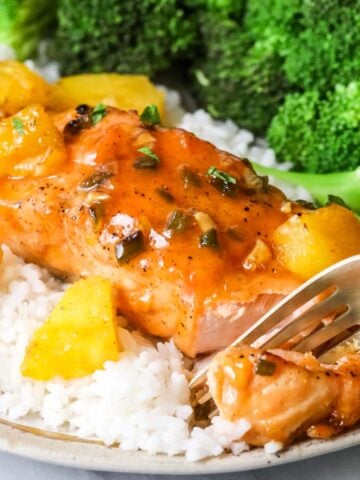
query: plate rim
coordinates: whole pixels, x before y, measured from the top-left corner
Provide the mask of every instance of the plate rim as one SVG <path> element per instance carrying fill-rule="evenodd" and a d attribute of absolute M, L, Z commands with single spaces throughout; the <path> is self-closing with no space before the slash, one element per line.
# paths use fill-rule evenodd
<path fill-rule="evenodd" d="M 33 460 L 65 467 L 121 473 L 150 474 L 196 475 L 214 473 L 232 473 L 265 468 L 303 460 L 331 453 L 355 446 L 360 444 L 360 426 L 329 440 L 304 440 L 275 455 L 266 455 L 263 449 L 254 449 L 237 456 L 226 454 L 197 462 L 187 462 L 183 456 L 150 455 L 141 451 L 125 451 L 118 448 L 75 440 L 50 439 L 46 437 L 24 431 L 13 425 L 1 423 L 0 428 L 0 451 Z"/>

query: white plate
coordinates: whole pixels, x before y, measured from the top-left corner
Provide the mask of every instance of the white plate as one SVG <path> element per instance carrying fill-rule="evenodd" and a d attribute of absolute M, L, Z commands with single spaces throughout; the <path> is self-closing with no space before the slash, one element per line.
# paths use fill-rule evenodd
<path fill-rule="evenodd" d="M 49 434 L 51 438 L 21 430 L 17 427 L 0 423 L 0 451 L 11 453 L 35 460 L 52 463 L 64 466 L 96 470 L 129 473 L 152 474 L 196 474 L 219 473 L 242 471 L 267 467 L 300 460 L 332 452 L 360 444 L 360 427 L 327 441 L 318 441 L 310 440 L 299 443 L 276 455 L 267 456 L 262 449 L 256 449 L 243 453 L 238 457 L 228 454 L 195 463 L 189 463 L 182 456 L 170 457 L 162 455 L 150 456 L 142 452 L 126 452 L 114 447 L 106 447 L 100 444 L 88 443 L 84 441 L 64 440 L 56 438 L 56 434 Z"/>

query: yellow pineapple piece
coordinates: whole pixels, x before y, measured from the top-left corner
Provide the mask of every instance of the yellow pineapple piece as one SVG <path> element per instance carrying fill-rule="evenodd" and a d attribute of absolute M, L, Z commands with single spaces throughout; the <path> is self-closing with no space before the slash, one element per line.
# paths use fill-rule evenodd
<path fill-rule="evenodd" d="M 12 61 L 0 61 L 0 110 L 5 116 L 14 114 L 21 109 L 32 103 L 37 103 L 42 105 L 46 105 L 49 99 L 50 89 L 48 84 L 37 74 L 32 71 L 23 64 L 19 62 L 10 60 Z"/>
<path fill-rule="evenodd" d="M 95 74 L 83 74 L 71 76 L 63 78 L 52 87 L 52 93 L 49 105 L 53 110 L 59 111 L 74 107 L 80 104 L 87 104 L 94 106 L 99 103 L 120 108 L 125 110 L 134 109 L 141 113 L 148 104 L 156 104 L 162 117 L 164 113 L 164 94 L 154 86 L 146 76 L 140 75 L 124 75 L 113 73 L 105 73 Z"/>
<path fill-rule="evenodd" d="M 277 256 L 287 269 L 304 279 L 308 279 L 325 268 L 343 259 L 360 253 L 360 220 L 349 210 L 336 204 L 332 204 L 330 206 L 302 213 L 301 216 L 295 215 L 276 229 L 273 235 L 273 241 Z"/>
<path fill-rule="evenodd" d="M 65 148 L 62 136 L 55 126 L 50 116 L 41 105 L 34 104 L 25 108 L 14 115 L 6 118 L 0 121 L 0 175 L 26 176 L 33 175 L 45 175 L 49 174 L 66 160 Z"/>
<path fill-rule="evenodd" d="M 39 380 L 49 380 L 57 376 L 67 379 L 79 378 L 91 374 L 97 369 L 101 369 L 106 361 L 118 361 L 120 348 L 117 340 L 115 308 L 111 283 L 107 280 L 98 276 L 93 276 L 76 282 L 67 289 L 59 303 L 57 304 L 47 320 L 34 334 L 27 348 L 21 369 L 23 375 Z"/>

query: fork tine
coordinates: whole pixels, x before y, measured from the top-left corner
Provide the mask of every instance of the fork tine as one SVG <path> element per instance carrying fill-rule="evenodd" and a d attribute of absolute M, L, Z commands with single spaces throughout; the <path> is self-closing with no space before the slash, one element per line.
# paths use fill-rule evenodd
<path fill-rule="evenodd" d="M 315 349 L 344 331 L 354 326 L 359 324 L 360 318 L 349 309 L 338 317 L 330 324 L 318 330 L 308 337 L 301 341 L 298 345 L 294 347 L 294 350 L 301 352 L 311 351 Z"/>
<path fill-rule="evenodd" d="M 344 291 L 344 284 L 348 287 L 349 272 L 357 279 L 360 275 L 360 255 L 355 255 L 327 268 L 303 284 L 278 303 L 233 342 L 230 346 L 235 346 L 242 342 L 253 345 L 255 341 L 261 337 L 308 302 L 332 287 L 337 287 L 336 291 L 314 305 L 310 305 L 305 312 L 300 313 L 298 317 L 262 346 L 268 348 L 276 348 L 272 345 L 277 345 L 295 336 L 308 326 L 320 320 L 333 311 L 342 303 L 352 303 L 347 301 L 347 295 Z M 360 301 L 358 307 L 340 315 L 329 325 L 318 330 L 299 343 L 294 349 L 303 352 L 313 349 L 355 325 L 360 325 Z M 206 383 L 208 366 L 197 373 L 188 384 L 191 390 L 201 386 Z M 205 403 L 211 396 L 207 391 L 199 395 L 198 402 Z"/>
<path fill-rule="evenodd" d="M 255 347 L 263 349 L 270 349 L 279 348 L 298 334 L 305 330 L 313 324 L 318 323 L 332 313 L 340 304 L 342 300 L 341 296 L 336 289 L 332 294 L 323 300 L 316 304 L 314 304 L 307 310 L 294 319 L 277 332 L 270 338 L 261 342 L 261 340 L 253 342 Z"/>
<path fill-rule="evenodd" d="M 247 330 L 234 341 L 231 346 L 235 346 L 242 342 L 253 344 L 259 338 L 267 333 L 281 321 L 290 315 L 299 308 L 329 288 L 344 281 L 349 274 L 348 269 L 353 263 L 359 263 L 359 271 L 360 269 L 360 254 L 349 258 L 329 267 L 307 281 L 273 307 Z"/>

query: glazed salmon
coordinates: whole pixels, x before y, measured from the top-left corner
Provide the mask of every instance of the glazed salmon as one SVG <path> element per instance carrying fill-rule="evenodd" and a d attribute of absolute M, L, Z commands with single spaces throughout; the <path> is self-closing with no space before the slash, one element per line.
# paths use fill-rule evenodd
<path fill-rule="evenodd" d="M 355 354 L 342 357 L 335 365 L 321 365 L 318 360 L 309 353 L 304 355 L 296 352 L 276 350 L 269 352 L 263 352 L 245 345 L 217 354 L 210 365 L 208 379 L 211 392 L 221 415 L 228 420 L 247 419 L 252 426 L 245 436 L 245 441 L 252 445 L 262 446 L 271 441 L 276 441 L 286 444 L 299 437 L 308 436 L 314 438 L 327 438 L 358 422 L 360 418 L 360 356 Z"/>
<path fill-rule="evenodd" d="M 64 135 L 67 159 L 65 164 L 48 176 L 18 178 L 0 177 L 0 242 L 7 243 L 15 253 L 50 269 L 57 274 L 71 279 L 96 274 L 111 279 L 116 289 L 118 310 L 135 325 L 155 336 L 166 338 L 173 337 L 179 348 L 189 356 L 216 350 L 226 346 L 284 295 L 299 285 L 300 279 L 286 270 L 274 255 L 269 238 L 275 229 L 289 218 L 290 213 L 282 208 L 287 199 L 281 192 L 256 175 L 248 161 L 237 158 L 181 129 L 149 126 L 143 124 L 136 113 L 107 108 L 105 116 L 95 126 L 88 123 L 89 107 L 83 106 L 53 116 L 57 129 Z"/>

